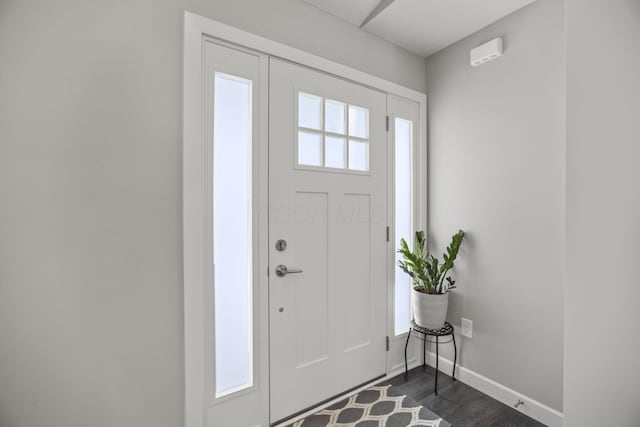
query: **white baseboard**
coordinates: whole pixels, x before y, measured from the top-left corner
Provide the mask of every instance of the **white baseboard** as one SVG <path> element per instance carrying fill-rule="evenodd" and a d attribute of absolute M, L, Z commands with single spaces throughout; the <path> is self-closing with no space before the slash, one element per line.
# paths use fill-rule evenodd
<path fill-rule="evenodd" d="M 511 407 L 519 400 L 525 402 L 514 409 L 550 427 L 563 427 L 563 414 L 533 399 L 466 368 L 458 365 L 456 367 L 456 379 Z M 453 363 L 449 360 L 439 356 L 439 371 L 449 375 L 452 373 Z M 431 366 L 435 368 L 436 355 L 428 351 L 427 358 L 427 363 Z"/>
<path fill-rule="evenodd" d="M 403 359 L 402 363 L 395 365 L 391 366 L 391 369 L 387 377 L 391 378 L 401 374 L 404 374 L 405 370 L 405 364 Z M 416 367 L 422 365 L 416 356 L 408 360 L 408 371 Z"/>

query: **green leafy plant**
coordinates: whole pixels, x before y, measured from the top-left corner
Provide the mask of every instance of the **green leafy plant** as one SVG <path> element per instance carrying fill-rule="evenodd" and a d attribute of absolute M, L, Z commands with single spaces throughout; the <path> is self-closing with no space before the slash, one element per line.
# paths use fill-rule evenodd
<path fill-rule="evenodd" d="M 427 294 L 444 294 L 455 287 L 455 281 L 449 275 L 450 270 L 454 268 L 454 263 L 456 259 L 465 234 L 461 229 L 451 238 L 453 239 L 443 255 L 444 262 L 440 263 L 439 260 L 426 250 L 426 239 L 424 231 L 420 231 L 416 232 L 415 237 L 414 250 L 412 251 L 403 237 L 400 242 L 400 249 L 397 251 L 402 255 L 403 260 L 398 261 L 399 268 L 411 277 L 414 289 Z"/>

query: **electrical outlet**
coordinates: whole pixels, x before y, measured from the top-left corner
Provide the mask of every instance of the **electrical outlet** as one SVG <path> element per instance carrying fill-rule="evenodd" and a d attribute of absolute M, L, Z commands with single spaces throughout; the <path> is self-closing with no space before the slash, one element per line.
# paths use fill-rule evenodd
<path fill-rule="evenodd" d="M 473 321 L 465 318 L 461 318 L 461 335 L 468 338 L 472 338 L 473 330 Z"/>

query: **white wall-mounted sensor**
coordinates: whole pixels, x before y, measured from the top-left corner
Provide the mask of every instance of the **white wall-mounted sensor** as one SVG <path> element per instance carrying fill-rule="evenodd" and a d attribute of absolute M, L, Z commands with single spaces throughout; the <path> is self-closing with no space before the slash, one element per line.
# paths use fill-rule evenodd
<path fill-rule="evenodd" d="M 470 61 L 471 65 L 475 67 L 484 63 L 502 56 L 503 51 L 502 46 L 502 38 L 496 38 L 475 48 L 470 51 Z"/>

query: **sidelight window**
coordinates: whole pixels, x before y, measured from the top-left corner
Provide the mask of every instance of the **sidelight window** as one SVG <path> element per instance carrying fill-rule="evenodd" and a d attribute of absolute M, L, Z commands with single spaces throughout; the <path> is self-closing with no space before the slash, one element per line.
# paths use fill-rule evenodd
<path fill-rule="evenodd" d="M 215 345 L 215 383 L 216 397 L 220 397 L 253 385 L 252 275 L 252 209 L 251 204 L 252 148 L 252 81 L 216 72 L 214 94 L 213 173 L 213 253 Z"/>
<path fill-rule="evenodd" d="M 413 122 L 402 118 L 396 117 L 394 121 L 394 152 L 395 166 L 394 170 L 395 194 L 395 248 L 394 252 L 396 257 L 395 264 L 402 258 L 398 252 L 400 239 L 404 238 L 411 247 L 413 243 L 413 182 L 412 151 L 414 134 L 413 127 Z M 395 278 L 394 300 L 395 304 L 395 333 L 400 334 L 409 331 L 410 311 L 410 298 L 411 280 L 409 276 L 396 267 L 394 268 Z"/>

